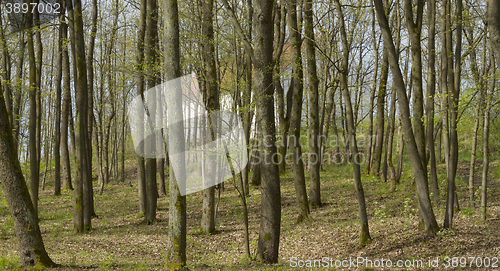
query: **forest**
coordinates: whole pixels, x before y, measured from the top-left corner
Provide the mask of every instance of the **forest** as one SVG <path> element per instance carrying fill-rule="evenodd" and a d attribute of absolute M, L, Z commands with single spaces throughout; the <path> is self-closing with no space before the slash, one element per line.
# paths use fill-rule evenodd
<path fill-rule="evenodd" d="M 500 95 L 498 89 L 500 54 L 500 0 L 262 0 L 0 0 L 0 270 L 328 270 L 497 270 L 500 253 L 500 142 Z"/>

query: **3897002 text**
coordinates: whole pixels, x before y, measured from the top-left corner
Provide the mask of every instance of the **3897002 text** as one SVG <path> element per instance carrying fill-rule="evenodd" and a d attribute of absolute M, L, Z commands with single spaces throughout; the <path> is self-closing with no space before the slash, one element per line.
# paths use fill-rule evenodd
<path fill-rule="evenodd" d="M 18 14 L 21 13 L 33 13 L 36 11 L 41 14 L 58 14 L 60 13 L 61 5 L 58 3 L 22 3 L 6 3 L 5 6 L 5 12 L 9 14 L 10 13 L 14 13 Z"/>

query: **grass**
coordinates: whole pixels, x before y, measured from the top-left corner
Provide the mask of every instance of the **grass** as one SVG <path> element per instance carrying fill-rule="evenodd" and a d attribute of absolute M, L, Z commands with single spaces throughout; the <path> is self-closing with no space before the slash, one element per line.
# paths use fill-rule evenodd
<path fill-rule="evenodd" d="M 499 201 L 500 191 L 496 174 L 498 166 L 491 166 L 488 213 L 490 219 L 483 223 L 479 218 L 479 212 L 473 208 L 466 207 L 466 182 L 457 181 L 458 193 L 462 210 L 456 213 L 452 230 L 443 231 L 433 238 L 429 238 L 418 226 L 418 207 L 409 164 L 406 160 L 401 182 L 393 193 L 389 192 L 389 184 L 375 177 L 363 175 L 362 179 L 365 193 L 372 243 L 364 247 L 359 245 L 359 229 L 358 210 L 352 176 L 352 166 L 327 165 L 322 173 L 322 199 L 324 206 L 311 211 L 312 221 L 298 225 L 294 224 L 298 214 L 293 183 L 293 174 L 290 170 L 281 176 L 282 212 L 279 264 L 267 265 L 245 258 L 241 202 L 231 180 L 225 182 L 217 212 L 216 233 L 212 235 L 199 234 L 202 194 L 197 193 L 187 196 L 187 261 L 189 270 L 289 270 L 292 257 L 305 260 L 320 260 L 324 257 L 341 260 L 361 256 L 373 259 L 389 258 L 395 261 L 401 259 L 425 259 L 432 258 L 480 256 L 498 257 L 500 250 L 499 213 Z M 127 178 L 132 178 L 133 188 L 121 182 L 106 185 L 103 195 L 95 194 L 95 206 L 98 217 L 93 220 L 93 230 L 87 234 L 74 234 L 72 229 L 73 213 L 73 196 L 71 191 L 64 191 L 62 196 L 53 196 L 53 184 L 49 178 L 46 191 L 40 191 L 40 226 L 47 251 L 54 261 L 62 265 L 61 270 L 97 269 L 102 270 L 162 270 L 166 256 L 168 225 L 168 197 L 161 197 L 158 201 L 157 223 L 145 226 L 139 213 L 135 168 L 131 159 L 127 164 Z M 6 202 L 0 189 L 0 270 L 19 268 L 18 247 Z M 250 238 L 252 256 L 256 255 L 260 216 L 260 190 L 252 186 L 247 201 L 249 210 Z M 443 223 L 446 177 L 444 167 L 439 165 L 440 205 L 434 208 L 439 224 Z M 460 170 L 459 177 L 467 180 Z M 460 165 L 469 165 L 464 161 L 460 161 Z"/>

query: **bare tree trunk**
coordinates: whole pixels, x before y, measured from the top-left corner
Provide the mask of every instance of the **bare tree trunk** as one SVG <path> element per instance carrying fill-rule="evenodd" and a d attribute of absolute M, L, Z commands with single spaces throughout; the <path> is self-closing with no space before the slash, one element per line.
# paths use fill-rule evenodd
<path fill-rule="evenodd" d="M 372 8 L 372 34 L 374 54 L 374 66 L 373 85 L 371 90 L 369 114 L 368 140 L 368 143 L 365 151 L 367 159 L 366 160 L 366 173 L 369 174 L 371 170 L 372 160 L 372 150 L 373 142 L 372 138 L 373 130 L 373 121 L 374 103 L 376 90 L 377 86 L 378 76 L 379 54 L 379 47 L 377 43 L 376 38 L 375 21 L 376 23 L 375 17 L 374 8 Z"/>
<path fill-rule="evenodd" d="M 304 2 L 304 20 L 305 42 L 307 58 L 307 71 L 309 79 L 310 111 L 310 130 L 309 147 L 310 183 L 310 194 L 309 192 L 310 202 L 312 207 L 321 207 L 320 184 L 320 167 L 321 165 L 319 143 L 319 95 L 318 88 L 319 82 L 317 74 L 314 31 L 313 20 L 313 6 L 312 1 L 313 0 Z"/>
<path fill-rule="evenodd" d="M 496 59 L 497 63 L 500 63 L 500 17 L 497 15 L 500 14 L 500 5 L 499 1 L 493 0 L 487 0 L 486 17 L 488 24 L 488 29 L 490 33 L 490 41 L 494 41 L 491 46 L 494 52 L 494 56 Z"/>
<path fill-rule="evenodd" d="M 423 168 L 423 164 L 416 144 L 411 123 L 409 104 L 403 79 L 399 65 L 397 56 L 390 29 L 384 10 L 382 0 L 374 0 L 378 21 L 383 34 L 385 47 L 389 55 L 389 62 L 393 76 L 393 81 L 396 88 L 401 116 L 402 123 L 404 128 L 406 143 L 416 182 L 419 205 L 420 212 L 424 221 L 425 231 L 434 236 L 439 228 L 437 224 L 427 190 L 427 177 Z"/>
<path fill-rule="evenodd" d="M 447 174 L 448 183 L 446 213 L 444 223 L 444 228 L 451 228 L 453 220 L 455 202 L 459 203 L 456 195 L 455 180 L 458 163 L 458 136 L 457 132 L 458 116 L 458 107 L 461 81 L 460 83 L 461 75 L 462 24 L 462 0 L 457 0 L 457 12 L 456 16 L 457 24 L 457 41 L 455 55 L 455 65 L 454 70 L 452 69 L 448 69 L 448 91 L 451 92 L 448 96 L 449 101 L 448 103 L 450 115 L 449 148 Z M 447 18 L 449 29 L 447 33 L 448 63 L 449 68 L 453 65 L 452 43 L 451 22 L 451 3 L 448 7 L 449 12 Z"/>
<path fill-rule="evenodd" d="M 435 100 L 436 80 L 435 57 L 436 59 L 435 46 L 435 25 L 436 5 L 435 0 L 428 0 L 427 9 L 429 24 L 429 33 L 428 48 L 429 48 L 427 84 L 428 90 L 427 89 L 426 111 L 427 117 L 426 122 L 426 138 L 427 142 L 426 144 L 429 155 L 432 185 L 432 189 L 434 205 L 437 206 L 439 201 L 438 196 L 439 195 L 437 174 L 436 167 L 436 163 L 434 139 L 434 106 Z"/>
<path fill-rule="evenodd" d="M 9 205 L 9 209 L 14 222 L 14 229 L 18 241 L 21 264 L 23 268 L 38 266 L 55 267 L 56 265 L 50 258 L 47 253 L 44 246 L 38 222 L 38 217 L 34 207 L 30 198 L 29 192 L 23 176 L 14 142 L 3 95 L 0 95 L 0 160 L 3 160 L 0 164 L 0 176 L 2 176 L 2 189 Z"/>
<path fill-rule="evenodd" d="M 371 237 L 369 233 L 368 218 L 367 216 L 365 199 L 363 187 L 361 181 L 361 177 L 360 162 L 357 157 L 359 155 L 357 146 L 354 119 L 350 96 L 348 86 L 349 56 L 349 45 L 346 32 L 343 12 L 339 0 L 335 0 L 335 5 L 339 15 L 340 29 L 342 41 L 343 53 L 343 57 L 341 69 L 341 86 L 345 102 L 348 132 L 347 132 L 351 153 L 354 156 L 352 160 L 354 184 L 358 202 L 358 208 L 360 223 L 360 244 L 363 246 L 371 242 Z"/>
<path fill-rule="evenodd" d="M 37 90 L 36 79 L 37 79 L 36 72 L 37 72 L 35 54 L 34 43 L 32 29 L 28 27 L 27 31 L 28 39 L 29 71 L 29 103 L 30 107 L 29 120 L 29 142 L 30 164 L 30 176 L 31 198 L 36 216 L 38 213 L 38 203 L 39 181 L 39 166 L 37 146 L 37 98 L 36 94 Z M 28 24 L 31 25 L 33 21 L 33 14 L 29 12 L 28 19 Z"/>
<path fill-rule="evenodd" d="M 70 81 L 70 70 L 68 46 L 68 43 L 63 43 L 62 52 L 63 98 L 61 122 L 61 147 L 62 165 L 63 177 L 62 186 L 63 190 L 73 190 L 70 159 L 68 137 L 69 139 L 69 123 L 71 104 Z M 65 40 L 68 38 L 68 25 L 64 22 L 61 23 L 62 39 Z M 65 0 L 62 0 L 62 11 L 61 16 L 65 16 Z"/>
<path fill-rule="evenodd" d="M 183 155 L 180 155 L 181 175 L 176 176 L 171 167 L 170 171 L 169 208 L 169 215 L 167 257 L 165 268 L 169 270 L 176 270 L 180 269 L 186 265 L 186 197 L 181 195 L 180 191 L 185 190 L 185 170 L 183 166 L 185 163 Z M 180 63 L 179 28 L 178 5 L 176 0 L 166 0 L 163 5 L 164 15 L 165 77 L 166 81 L 178 78 L 181 74 Z M 176 146 L 177 148 L 168 151 L 180 151 L 184 150 L 184 132 L 182 128 L 172 132 L 169 128 L 168 142 L 168 146 Z M 173 106 L 169 109 L 167 117 L 170 124 L 182 118 L 182 105 L 173 102 Z M 172 97 L 178 101 L 182 99 L 182 93 L 179 91 Z"/>
<path fill-rule="evenodd" d="M 156 45 L 155 33 L 157 32 L 157 18 L 158 14 L 157 11 L 156 0 L 147 0 L 147 6 L 146 29 L 144 46 L 145 62 L 147 90 L 156 87 L 156 74 L 157 72 L 154 67 L 157 63 L 156 55 L 155 51 Z M 151 224 L 156 221 L 157 197 L 156 161 L 156 158 L 146 158 L 146 188 L 147 198 L 146 219 L 146 223 Z M 147 98 L 147 102 L 151 107 L 151 104 L 156 105 L 156 99 L 154 96 L 154 92 L 150 92 Z M 150 144 L 146 147 L 154 151 L 156 142 L 154 140 L 150 140 L 145 144 Z M 152 123 L 156 123 L 155 114 L 151 114 L 150 116 Z"/>
<path fill-rule="evenodd" d="M 371 173 L 376 176 L 379 176 L 381 161 L 382 152 L 383 146 L 384 133 L 385 105 L 385 97 L 387 89 L 386 85 L 387 83 L 389 69 L 388 54 L 384 48 L 382 62 L 380 82 L 379 89 L 377 95 L 377 110 L 376 121 L 377 119 L 376 128 L 376 138 L 375 147 L 372 160 Z"/>
<path fill-rule="evenodd" d="M 146 23 L 147 5 L 147 0 L 141 0 L 140 15 L 139 22 L 139 26 L 137 39 L 136 68 L 138 73 L 137 94 L 144 102 L 144 90 L 145 86 L 144 77 L 144 44 Z M 140 155 L 136 155 L 137 166 L 138 182 L 139 210 L 140 214 L 146 214 L 147 206 L 146 182 L 144 158 Z M 138 148 L 142 149 L 145 147 L 140 144 Z M 143 151 L 136 149 L 136 152 L 142 153 Z M 138 130 L 142 132 L 142 128 L 139 127 Z M 137 113 L 142 115 L 142 112 Z"/>
<path fill-rule="evenodd" d="M 210 112 L 220 109 L 219 100 L 219 94 L 216 69 L 216 58 L 214 45 L 213 14 L 213 0 L 201 0 L 202 18 L 202 56 L 205 68 L 206 80 L 205 84 L 206 98 L 206 107 L 209 112 L 208 127 L 207 135 L 211 140 L 215 140 L 216 123 L 213 123 Z M 202 231 L 206 234 L 215 233 L 215 186 L 211 186 L 203 190 L 203 204 L 201 226 Z M 210 165 L 209 170 L 214 171 L 218 168 L 214 165 Z M 218 172 L 209 172 L 214 176 Z"/>
<path fill-rule="evenodd" d="M 76 100 L 78 121 L 76 127 L 76 136 L 77 146 L 76 150 L 77 178 L 75 182 L 75 232 L 86 232 L 91 230 L 91 213 L 85 210 L 90 210 L 90 202 L 88 188 L 88 184 L 91 177 L 91 173 L 88 166 L 89 159 L 87 149 L 90 145 L 88 141 L 88 129 L 87 125 L 88 115 L 88 107 L 87 100 L 88 96 L 87 73 L 87 68 L 85 56 L 85 46 L 81 0 L 74 0 L 74 9 L 70 8 L 71 3 L 67 0 L 67 4 L 70 11 L 70 20 L 73 20 L 74 27 L 72 40 L 75 45 L 75 55 L 77 71 L 77 79 Z"/>
<path fill-rule="evenodd" d="M 15 101 L 14 105 L 13 114 L 13 123 L 12 127 L 15 132 L 14 135 L 14 143 L 17 151 L 19 148 L 19 136 L 21 128 L 19 125 L 21 117 L 20 115 L 22 111 L 21 109 L 22 95 L 23 91 L 22 87 L 23 83 L 23 73 L 25 50 L 25 46 L 26 44 L 24 36 L 25 31 L 21 31 L 19 41 L 19 56 L 18 65 L 16 69 L 17 70 L 16 75 L 16 81 L 19 86 L 16 91 Z"/>
<path fill-rule="evenodd" d="M 487 216 L 487 195 L 488 181 L 489 159 L 489 132 L 490 118 L 491 100 L 494 93 L 496 83 L 495 74 L 496 76 L 496 71 L 494 54 L 495 54 L 493 47 L 490 53 L 491 76 L 490 87 L 489 91 L 485 91 L 484 97 L 486 106 L 484 111 L 483 132 L 483 162 L 482 179 L 481 202 L 481 206 L 480 211 L 482 220 L 486 222 Z M 492 42 L 489 48 L 495 46 Z"/>
<path fill-rule="evenodd" d="M 308 220 L 310 212 L 305 183 L 304 168 L 302 157 L 302 153 L 300 141 L 300 133 L 302 118 L 303 88 L 303 77 L 301 51 L 301 36 L 298 30 L 298 24 L 297 1 L 293 0 L 289 4 L 288 8 L 289 18 L 288 18 L 290 33 L 290 48 L 292 57 L 293 85 L 293 90 L 292 109 L 290 123 L 290 136 L 291 134 L 290 144 L 292 160 L 292 164 L 294 175 L 294 183 L 299 213 L 296 223 L 300 223 L 304 220 Z"/>
<path fill-rule="evenodd" d="M 62 57 L 63 51 L 63 28 L 64 14 L 59 16 L 60 25 L 59 26 L 59 38 L 57 52 L 56 81 L 56 91 L 55 108 L 56 108 L 55 117 L 54 149 L 53 150 L 55 162 L 54 177 L 55 195 L 61 195 L 61 156 L 60 158 L 61 152 L 60 153 L 61 145 L 61 111 L 62 89 L 62 67 L 63 61 Z"/>
<path fill-rule="evenodd" d="M 255 43 L 254 62 L 257 103 L 256 108 L 259 119 L 259 124 L 263 137 L 263 161 L 261 164 L 261 175 L 262 179 L 261 190 L 261 214 L 257 258 L 262 261 L 272 263 L 278 263 L 279 242 L 281 219 L 281 200 L 279 170 L 276 161 L 271 161 L 277 152 L 276 143 L 276 133 L 274 115 L 274 100 L 272 84 L 272 62 L 273 34 L 272 13 L 273 1 L 269 0 L 255 0 L 255 7 L 256 19 L 255 34 L 255 40 L 262 41 Z"/>

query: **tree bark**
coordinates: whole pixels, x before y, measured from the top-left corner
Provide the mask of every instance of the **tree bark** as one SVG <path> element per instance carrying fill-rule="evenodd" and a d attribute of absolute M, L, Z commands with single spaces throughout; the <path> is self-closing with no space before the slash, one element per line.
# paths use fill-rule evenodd
<path fill-rule="evenodd" d="M 209 112 L 208 127 L 208 138 L 215 140 L 216 123 L 212 123 L 211 111 L 215 111 L 220 109 L 219 102 L 219 94 L 217 78 L 216 59 L 214 44 L 213 13 L 213 0 L 201 0 L 202 16 L 202 56 L 205 68 L 205 72 L 206 108 Z M 203 204 L 201 225 L 202 231 L 206 234 L 210 234 L 215 232 L 215 187 L 210 183 L 211 186 L 203 190 Z M 218 168 L 214 164 L 209 166 L 209 170 L 214 171 Z M 211 172 L 208 174 L 214 174 L 213 177 L 218 172 Z M 211 158 L 209 163 L 214 162 Z"/>
<path fill-rule="evenodd" d="M 407 147 L 416 183 L 419 202 L 419 208 L 423 217 L 425 230 L 431 235 L 435 235 L 439 229 L 432 208 L 427 190 L 427 176 L 423 168 L 423 164 L 417 148 L 410 118 L 410 109 L 402 74 L 399 65 L 397 56 L 387 18 L 385 15 L 382 0 L 374 0 L 378 21 L 384 37 L 384 44 L 389 55 L 389 62 L 393 78 L 393 82 L 397 91 L 398 101 L 401 114 L 401 120 L 403 125 Z"/>
<path fill-rule="evenodd" d="M 144 102 L 144 91 L 145 87 L 144 76 L 144 44 L 146 23 L 147 5 L 147 0 L 141 0 L 140 14 L 138 31 L 137 38 L 136 68 L 138 76 L 137 89 L 137 95 L 141 97 Z M 144 158 L 140 155 L 136 155 L 137 166 L 138 182 L 139 210 L 140 214 L 146 214 L 147 205 L 146 182 Z M 142 153 L 144 151 L 137 149 L 136 148 L 136 152 Z M 144 146 L 140 145 L 139 146 L 140 149 L 144 149 Z M 139 127 L 138 130 L 142 131 L 143 129 Z M 138 112 L 138 114 L 143 114 L 142 112 Z"/>
<path fill-rule="evenodd" d="M 36 216 L 38 213 L 38 202 L 39 180 L 39 174 L 37 144 L 37 113 L 36 109 L 37 99 L 36 94 L 37 90 L 36 81 L 36 71 L 37 73 L 36 64 L 35 53 L 32 29 L 28 27 L 27 31 L 29 64 L 29 103 L 30 107 L 29 116 L 29 142 L 30 164 L 30 178 L 31 198 Z M 33 14 L 29 12 L 28 19 L 28 24 L 31 25 L 33 21 Z"/>
<path fill-rule="evenodd" d="M 170 171 L 169 208 L 169 224 L 167 252 L 167 257 L 165 269 L 172 270 L 178 270 L 186 265 L 186 196 L 181 195 L 180 189 L 185 190 L 185 169 L 181 166 L 180 175 L 176 176 L 171 167 Z M 166 81 L 178 78 L 181 74 L 180 61 L 179 30 L 179 26 L 178 5 L 177 0 L 166 0 L 163 5 L 164 15 L 165 77 Z M 170 148 L 168 152 L 181 152 L 184 148 L 185 142 L 183 129 L 178 129 L 172 132 L 170 128 L 168 138 Z M 176 122 L 182 118 L 182 105 L 173 102 L 173 106 L 169 109 L 167 117 L 170 124 Z M 182 93 L 179 91 L 172 97 L 177 100 L 182 100 Z M 180 155 L 180 166 L 185 164 L 184 155 Z"/>
<path fill-rule="evenodd" d="M 317 74 L 316 61 L 314 29 L 313 20 L 313 0 L 304 2 L 304 19 L 305 43 L 307 58 L 307 71 L 309 79 L 310 111 L 310 129 L 309 148 L 310 182 L 310 192 L 309 190 L 310 203 L 312 207 L 321 207 L 320 180 L 320 169 L 321 165 L 319 144 L 320 140 L 319 135 L 319 94 L 318 90 L 319 82 Z"/>
<path fill-rule="evenodd" d="M 261 188 L 261 212 L 257 259 L 270 263 L 278 263 L 279 242 L 281 219 L 281 200 L 279 170 L 276 161 L 270 160 L 276 157 L 277 149 L 275 144 L 276 140 L 276 136 L 273 88 L 272 87 L 272 70 L 273 34 L 272 13 L 273 1 L 269 0 L 256 0 L 254 3 L 256 19 L 255 32 L 255 50 L 254 54 L 255 88 L 257 100 L 256 108 L 259 119 L 258 124 L 263 136 L 263 160 L 261 164 L 261 177 L 262 181 Z"/>
<path fill-rule="evenodd" d="M 14 229 L 18 241 L 21 265 L 24 268 L 42 265 L 46 267 L 55 267 L 56 265 L 50 258 L 47 253 L 44 246 L 38 222 L 38 216 L 32 203 L 28 189 L 26 185 L 18 157 L 6 108 L 3 93 L 0 93 L 0 173 L 3 192 L 9 205 L 9 209 L 14 222 Z"/>
<path fill-rule="evenodd" d="M 156 75 L 157 71 L 155 69 L 157 62 L 155 50 L 156 46 L 155 34 L 157 31 L 157 18 L 158 14 L 157 11 L 156 0 L 147 0 L 146 31 L 145 35 L 144 48 L 146 77 L 147 89 L 153 89 L 156 85 Z M 156 220 L 157 198 L 157 186 L 156 171 L 157 173 L 156 164 L 156 158 L 146 158 L 146 171 L 145 176 L 147 200 L 146 217 L 146 224 L 153 224 Z M 147 102 L 151 108 L 152 103 L 156 107 L 156 98 L 153 92 L 149 92 L 146 103 Z M 151 150 L 155 149 L 156 140 L 150 140 L 145 144 L 150 144 L 146 147 Z M 156 118 L 155 114 L 151 114 L 150 116 L 152 123 L 156 123 Z"/>
<path fill-rule="evenodd" d="M 302 117 L 303 89 L 303 72 L 301 52 L 301 37 L 298 26 L 297 0 L 293 0 L 288 3 L 288 11 L 289 15 L 288 19 L 290 34 L 290 47 L 292 62 L 293 84 L 292 88 L 293 92 L 292 105 L 292 110 L 290 120 L 290 151 L 292 158 L 292 166 L 294 174 L 294 183 L 297 200 L 297 204 L 299 209 L 299 214 L 295 223 L 300 223 L 304 220 L 309 220 L 310 212 L 306 189 L 304 171 L 304 164 L 302 156 L 300 137 Z"/>
<path fill-rule="evenodd" d="M 69 136 L 69 121 L 71 108 L 70 77 L 70 68 L 68 46 L 68 42 L 63 43 L 62 52 L 63 90 L 63 98 L 61 122 L 61 145 L 62 167 L 63 174 L 62 187 L 63 190 L 73 190 L 71 174 L 71 169 L 69 148 L 69 144 L 68 140 Z M 61 23 L 62 39 L 67 41 L 68 37 L 68 26 L 66 22 Z M 61 3 L 62 9 L 61 16 L 65 16 L 66 5 L 65 4 L 66 0 L 62 0 Z"/>
<path fill-rule="evenodd" d="M 426 111 L 427 117 L 426 122 L 426 144 L 429 155 L 431 175 L 432 185 L 432 189 L 434 205 L 438 206 L 439 197 L 438 183 L 436 167 L 436 161 L 434 139 L 434 105 L 435 101 L 436 79 L 435 58 L 436 60 L 435 45 L 435 29 L 436 24 L 435 20 L 436 10 L 435 12 L 436 6 L 435 0 L 429 0 L 427 4 L 427 10 L 429 23 L 428 44 L 429 57 L 428 58 L 427 90 Z"/>
<path fill-rule="evenodd" d="M 339 17 L 340 29 L 343 51 L 343 57 L 341 69 L 341 86 L 345 104 L 348 130 L 347 133 L 350 147 L 350 151 L 353 156 L 352 160 L 354 184 L 358 202 L 358 208 L 360 223 L 360 244 L 363 246 L 371 242 L 371 237 L 369 233 L 368 218 L 367 216 L 365 199 L 363 187 L 361 181 L 361 175 L 360 162 L 357 158 L 359 154 L 357 146 L 355 126 L 353 112 L 348 86 L 349 58 L 349 45 L 346 32 L 343 12 L 339 0 L 335 0 L 335 4 Z"/>
<path fill-rule="evenodd" d="M 490 41 L 492 41 L 491 47 L 494 52 L 494 56 L 496 59 L 497 63 L 500 63 L 500 17 L 497 15 L 500 14 L 500 5 L 499 1 L 493 0 L 487 0 L 486 3 L 487 3 L 486 14 L 486 19 L 488 23 L 488 29 L 490 33 Z"/>

